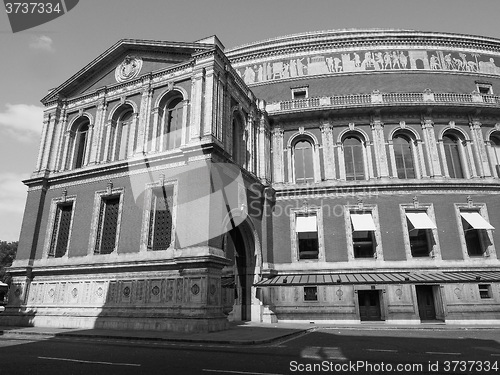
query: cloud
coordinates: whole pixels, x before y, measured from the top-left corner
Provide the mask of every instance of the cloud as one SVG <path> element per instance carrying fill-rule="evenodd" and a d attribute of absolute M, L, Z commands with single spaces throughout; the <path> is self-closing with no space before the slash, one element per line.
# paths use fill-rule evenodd
<path fill-rule="evenodd" d="M 30 49 L 45 51 L 50 52 L 54 52 L 53 41 L 50 37 L 43 35 L 40 36 L 37 36 L 33 38 L 29 45 Z"/>
<path fill-rule="evenodd" d="M 39 106 L 24 104 L 5 104 L 5 110 L 0 110 L 0 131 L 6 132 L 15 138 L 20 141 L 30 141 L 34 139 L 39 139 L 41 133 L 43 122 L 43 107 Z"/>
<path fill-rule="evenodd" d="M 0 216 L 0 240 L 9 241 L 17 241 L 19 237 L 24 209 L 25 207 L 27 192 L 27 188 L 22 182 L 23 179 L 29 178 L 29 174 L 21 174 L 9 172 L 10 173 L 0 173 L 0 212 L 2 213 Z"/>

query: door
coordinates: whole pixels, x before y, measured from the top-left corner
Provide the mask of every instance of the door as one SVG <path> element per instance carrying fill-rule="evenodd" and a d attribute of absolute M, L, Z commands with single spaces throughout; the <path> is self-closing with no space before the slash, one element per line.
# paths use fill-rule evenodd
<path fill-rule="evenodd" d="M 416 286 L 416 291 L 419 313 L 421 321 L 432 320 L 436 320 L 436 311 L 435 307 L 434 298 L 433 287 L 430 285 L 423 285 L 419 286 Z"/>
<path fill-rule="evenodd" d="M 375 290 L 359 290 L 358 293 L 360 319 L 360 321 L 378 321 L 382 320 L 381 316 L 380 301 L 380 296 L 379 291 Z"/>

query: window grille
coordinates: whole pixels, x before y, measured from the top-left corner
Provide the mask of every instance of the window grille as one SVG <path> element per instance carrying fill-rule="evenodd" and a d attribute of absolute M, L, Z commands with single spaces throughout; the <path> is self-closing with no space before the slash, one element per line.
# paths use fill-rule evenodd
<path fill-rule="evenodd" d="M 71 224 L 72 210 L 72 204 L 66 204 L 62 205 L 57 205 L 53 231 L 52 232 L 51 243 L 48 256 L 51 257 L 62 257 L 66 253 L 69 240 L 69 236 Z"/>
<path fill-rule="evenodd" d="M 162 187 L 163 188 L 153 190 L 149 222 L 148 243 L 148 248 L 155 250 L 164 250 L 170 247 L 172 236 L 172 218 L 173 196 L 173 189 Z"/>
<path fill-rule="evenodd" d="M 114 251 L 116 243 L 116 239 L 118 219 L 120 197 L 103 198 L 101 202 L 99 217 L 98 235 L 97 237 L 95 253 L 102 254 L 108 254 Z"/>

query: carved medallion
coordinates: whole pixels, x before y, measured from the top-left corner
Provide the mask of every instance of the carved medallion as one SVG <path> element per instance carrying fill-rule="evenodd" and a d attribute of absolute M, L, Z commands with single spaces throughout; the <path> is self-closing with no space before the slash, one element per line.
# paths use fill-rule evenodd
<path fill-rule="evenodd" d="M 155 296 L 159 295 L 160 291 L 160 288 L 158 286 L 154 286 L 151 291 L 154 296 Z"/>
<path fill-rule="evenodd" d="M 200 290 L 200 287 L 196 284 L 194 284 L 191 288 L 192 293 L 195 295 L 199 294 Z"/>
<path fill-rule="evenodd" d="M 123 290 L 123 294 L 125 297 L 129 297 L 131 292 L 130 287 L 126 286 Z"/>
<path fill-rule="evenodd" d="M 129 55 L 127 55 L 122 63 L 116 67 L 115 72 L 115 77 L 118 82 L 123 82 L 134 78 L 138 76 L 141 70 L 143 62 L 141 58 Z"/>

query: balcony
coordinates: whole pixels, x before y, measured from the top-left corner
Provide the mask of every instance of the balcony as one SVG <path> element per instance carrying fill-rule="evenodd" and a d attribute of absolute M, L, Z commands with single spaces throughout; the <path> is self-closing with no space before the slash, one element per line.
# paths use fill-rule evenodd
<path fill-rule="evenodd" d="M 284 101 L 267 104 L 266 109 L 270 115 L 300 112 L 311 110 L 351 108 L 360 107 L 381 107 L 385 106 L 418 105 L 473 106 L 498 107 L 500 110 L 500 96 L 481 94 L 474 92 L 470 94 L 454 93 L 435 93 L 429 90 L 419 93 L 383 93 L 375 91 L 369 94 L 359 94 L 341 95 Z"/>

